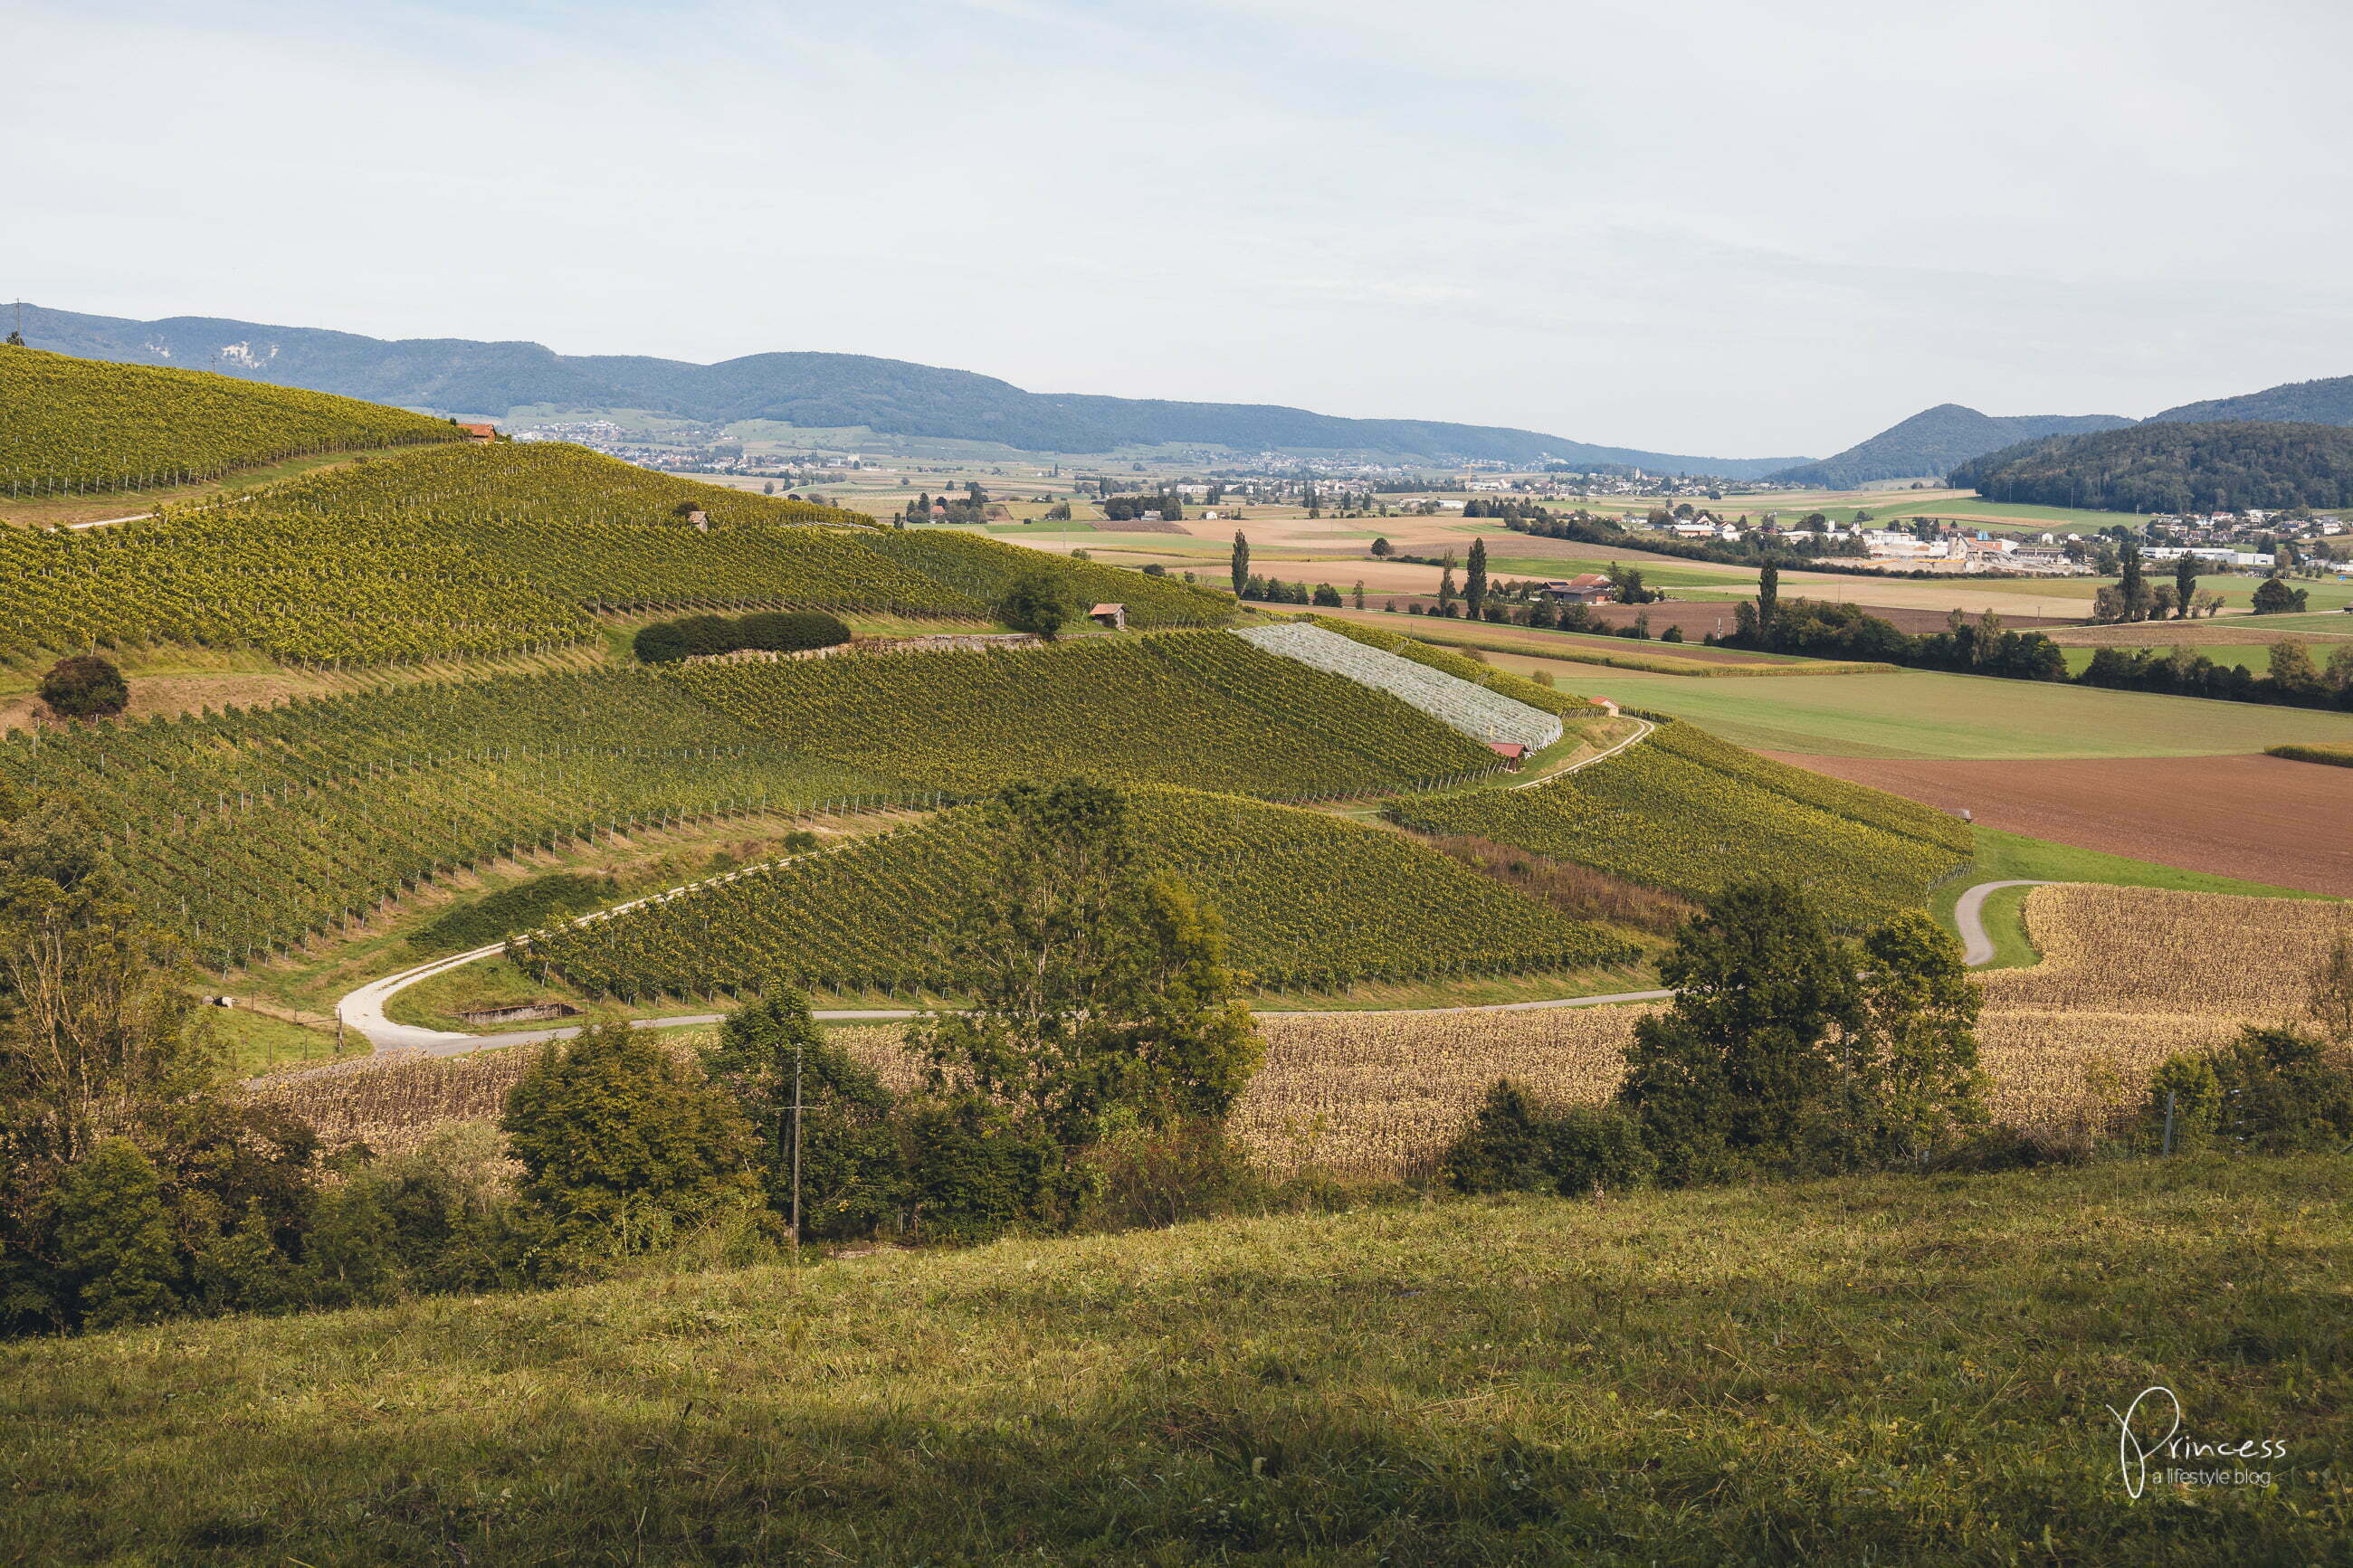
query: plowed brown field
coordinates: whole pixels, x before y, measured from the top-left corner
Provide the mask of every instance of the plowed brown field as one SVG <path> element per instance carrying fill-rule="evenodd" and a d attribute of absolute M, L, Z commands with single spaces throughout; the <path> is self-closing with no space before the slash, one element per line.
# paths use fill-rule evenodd
<path fill-rule="evenodd" d="M 1980 825 L 2083 847 L 2282 887 L 2353 898 L 2353 773 L 2260 755 L 2125 759 L 2000 760 L 1909 760 L 1771 753 L 1785 762 L 1947 809 L 1968 808 Z"/>

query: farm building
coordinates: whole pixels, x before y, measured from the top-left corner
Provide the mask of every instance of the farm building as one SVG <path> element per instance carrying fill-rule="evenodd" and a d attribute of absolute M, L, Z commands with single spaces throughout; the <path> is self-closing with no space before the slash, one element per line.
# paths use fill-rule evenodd
<path fill-rule="evenodd" d="M 1550 581 L 1545 584 L 1543 591 L 1556 601 L 1563 603 L 1590 604 L 1607 601 L 1611 591 L 1611 584 L 1606 576 L 1593 574 L 1582 574 L 1570 579 Z"/>
<path fill-rule="evenodd" d="M 1098 603 L 1089 612 L 1089 618 L 1111 629 L 1126 630 L 1126 606 L 1122 603 Z"/>
<path fill-rule="evenodd" d="M 497 439 L 498 432 L 495 424 L 458 422 L 458 427 L 465 433 L 469 439 L 476 442 L 488 443 Z"/>

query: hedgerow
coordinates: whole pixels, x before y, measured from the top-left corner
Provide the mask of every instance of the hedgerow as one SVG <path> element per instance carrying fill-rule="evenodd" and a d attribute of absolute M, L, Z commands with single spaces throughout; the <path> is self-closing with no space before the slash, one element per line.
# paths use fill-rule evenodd
<path fill-rule="evenodd" d="M 1404 797 L 1387 808 L 1394 820 L 1420 830 L 1472 835 L 1700 899 L 1741 878 L 1780 877 L 1808 884 L 1841 926 L 1862 927 L 1922 901 L 1929 887 L 1969 858 L 1970 831 L 1966 824 L 1909 802 L 1756 757 L 1686 723 L 1666 722 L 1645 741 L 1609 759 L 1535 788 Z"/>
<path fill-rule="evenodd" d="M 462 433 L 448 422 L 357 400 L 193 371 L 89 361 L 20 347 L 0 351 L 0 492 L 11 498 L 140 489 L 213 479 L 229 471 L 301 455 L 462 440 Z"/>
<path fill-rule="evenodd" d="M 1179 875 L 1224 918 L 1235 963 L 1268 988 L 1335 988 L 1360 982 L 1550 971 L 1630 961 L 1634 950 L 1605 928 L 1577 923 L 1400 836 L 1321 813 L 1182 790 L 1144 789 L 1134 795 L 1134 829 L 1144 863 Z M 949 982 L 945 948 L 957 912 L 976 900 L 993 871 L 993 846 L 979 807 L 959 807 L 913 827 L 711 884 L 635 910 L 533 933 L 514 946 L 518 960 L 590 992 L 630 997 L 704 994 L 758 986 L 779 975 L 824 990 L 934 990 Z"/>
<path fill-rule="evenodd" d="M 986 654 L 902 653 L 777 664 L 715 664 L 690 667 L 675 677 L 689 689 L 762 732 L 807 752 L 851 763 L 881 758 L 893 773 L 939 788 L 976 793 L 1018 779 L 1087 774 L 1288 799 L 1372 794 L 1490 771 L 1493 754 L 1388 695 L 1264 653 L 1221 632 L 1172 632 L 1129 639 L 1091 639 L 1047 648 Z"/>

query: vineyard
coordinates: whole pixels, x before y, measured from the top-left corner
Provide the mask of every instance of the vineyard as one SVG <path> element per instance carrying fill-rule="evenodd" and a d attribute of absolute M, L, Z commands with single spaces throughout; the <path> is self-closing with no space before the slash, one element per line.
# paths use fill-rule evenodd
<path fill-rule="evenodd" d="M 184 935 L 207 964 L 223 967 L 293 946 L 309 934 L 345 923 L 426 879 L 527 847 L 698 816 L 852 798 L 930 799 L 896 780 L 799 754 L 709 710 L 659 676 L 609 671 L 398 687 L 279 708 L 9 737 L 0 743 L 0 781 L 69 793 L 88 810 L 138 900 L 162 923 Z"/>
<path fill-rule="evenodd" d="M 449 423 L 366 402 L 297 389 L 259 384 L 199 372 L 89 361 L 23 348 L 0 349 L 0 492 L 13 498 L 142 489 L 215 479 L 233 470 L 298 456 L 459 440 L 460 433 Z"/>
<path fill-rule="evenodd" d="M 1318 813 L 1187 791 L 1153 789 L 1137 793 L 1134 830 L 1144 862 L 1183 878 L 1224 916 L 1236 964 L 1271 989 L 1331 989 L 1367 981 L 1567 970 L 1630 961 L 1635 951 L 1604 929 L 1573 921 L 1401 837 Z M 989 881 L 995 856 L 983 810 L 965 806 L 918 826 L 713 884 L 634 910 L 532 935 L 520 959 L 588 993 L 634 999 L 741 991 L 783 974 L 821 990 L 936 991 L 949 982 L 944 950 L 958 911 L 976 900 Z"/>
<path fill-rule="evenodd" d="M 986 620 L 987 603 L 971 593 L 983 562 L 1066 575 L 1073 595 L 1109 589 L 1091 574 L 1112 574 L 1140 622 L 1205 617 L 1213 597 L 1116 569 L 1060 563 L 986 539 L 877 531 L 860 515 L 679 480 L 558 443 L 459 445 L 367 462 L 269 489 L 248 501 L 179 510 L 94 533 L 0 533 L 0 658 L 24 659 L 100 644 L 120 647 L 164 643 L 256 647 L 285 661 L 332 667 L 528 651 L 580 641 L 595 634 L 591 613 L 658 609 L 814 609 Z"/>
<path fill-rule="evenodd" d="M 1967 825 L 1915 803 L 1819 776 L 1747 753 L 1687 724 L 1671 721 L 1620 755 L 1539 788 L 1407 798 L 1389 808 L 1396 821 L 1426 831 L 1474 835 L 1698 899 L 1741 877 L 1778 876 L 1805 881 L 1841 925 L 1860 927 L 1923 900 L 1929 887 L 1968 858 L 1971 837 Z"/>
<path fill-rule="evenodd" d="M 979 655 L 894 654 L 787 663 L 699 665 L 677 676 L 686 688 L 754 728 L 808 753 L 850 762 L 882 757 L 892 773 L 939 788 L 979 793 L 1018 778 L 1093 773 L 1139 782 L 1208 787 L 1274 798 L 1369 795 L 1492 770 L 1494 755 L 1394 698 L 1259 650 L 1223 632 L 1168 632 L 1135 638 L 1085 640 L 1038 650 Z"/>

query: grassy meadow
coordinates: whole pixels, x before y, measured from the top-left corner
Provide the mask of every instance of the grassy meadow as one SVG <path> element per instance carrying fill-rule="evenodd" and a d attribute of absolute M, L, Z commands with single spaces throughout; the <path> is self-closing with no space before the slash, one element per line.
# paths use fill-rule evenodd
<path fill-rule="evenodd" d="M 1808 1563 L 2215 1564 L 2337 1562 L 2353 1530 L 2343 1280 L 2353 1267 L 2353 1166 L 2342 1160 L 2199 1158 L 1988 1176 L 1900 1177 L 1610 1198 L 1428 1202 L 1134 1233 L 645 1278 L 539 1295 L 432 1299 L 386 1310 L 215 1321 L 0 1347 L 0 1411 L 11 1456 L 0 1521 L 13 1560 L 53 1563 L 586 1563 L 1695 1564 Z M 2112 1409 L 2155 1384 L 2176 1392 L 2191 1437 L 2285 1443 L 2263 1486 L 2124 1486 Z"/>

